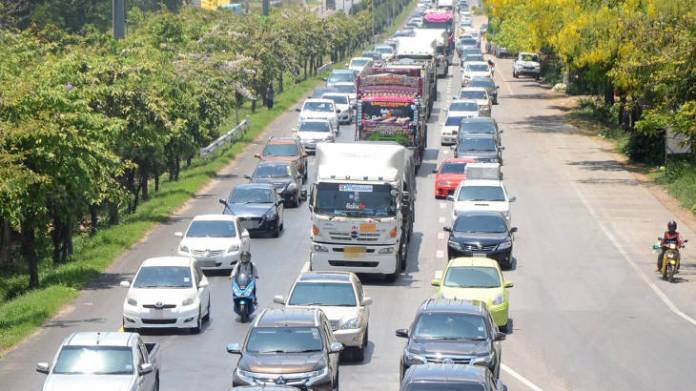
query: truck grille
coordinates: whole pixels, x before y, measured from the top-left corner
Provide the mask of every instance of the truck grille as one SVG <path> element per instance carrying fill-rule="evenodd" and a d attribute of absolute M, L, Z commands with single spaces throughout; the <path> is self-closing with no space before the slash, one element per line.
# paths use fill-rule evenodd
<path fill-rule="evenodd" d="M 176 323 L 177 319 L 142 319 L 143 324 L 154 324 L 161 325 L 168 324 L 172 324 Z"/>
<path fill-rule="evenodd" d="M 335 252 L 343 253 L 345 249 L 343 248 L 337 247 L 335 247 L 331 249 Z M 365 253 L 373 253 L 376 251 L 373 249 L 365 249 Z"/>
<path fill-rule="evenodd" d="M 380 233 L 361 233 L 353 232 L 349 233 L 337 232 L 328 232 L 332 240 L 349 241 L 355 240 L 356 241 L 377 241 L 380 237 Z"/>

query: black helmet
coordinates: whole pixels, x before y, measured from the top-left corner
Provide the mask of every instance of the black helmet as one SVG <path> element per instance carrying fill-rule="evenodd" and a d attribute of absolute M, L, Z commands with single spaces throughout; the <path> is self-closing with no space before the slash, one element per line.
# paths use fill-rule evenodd
<path fill-rule="evenodd" d="M 676 232 L 677 228 L 677 224 L 676 221 L 672 220 L 670 220 L 667 224 L 668 232 L 672 233 Z"/>
<path fill-rule="evenodd" d="M 251 259 L 251 253 L 248 251 L 243 251 L 241 255 L 240 256 L 240 260 L 242 263 L 246 263 L 250 261 Z"/>

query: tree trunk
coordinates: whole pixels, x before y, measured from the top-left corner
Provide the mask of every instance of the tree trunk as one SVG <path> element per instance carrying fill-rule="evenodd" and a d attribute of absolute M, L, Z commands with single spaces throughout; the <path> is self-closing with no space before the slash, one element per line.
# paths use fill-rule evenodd
<path fill-rule="evenodd" d="M 179 179 L 180 170 L 181 166 L 181 159 L 178 155 L 175 159 L 175 171 L 174 169 L 175 177 L 175 181 L 178 181 Z"/>
<path fill-rule="evenodd" d="M 251 102 L 251 112 L 254 113 L 256 112 L 256 106 L 257 100 L 255 99 L 254 98 Z"/>
<path fill-rule="evenodd" d="M 4 219 L 0 219 L 0 267 L 4 265 L 10 265 L 10 260 L 11 239 L 10 226 L 9 221 Z"/>
<path fill-rule="evenodd" d="M 62 249 L 62 231 L 63 225 L 58 217 L 54 217 L 53 222 L 53 228 L 51 232 L 51 235 L 53 247 L 53 253 L 52 257 L 54 265 L 62 263 L 61 255 Z"/>
<path fill-rule="evenodd" d="M 109 221 L 109 225 L 118 225 L 119 223 L 119 207 L 118 203 L 114 202 L 108 202 Z"/>
<path fill-rule="evenodd" d="M 192 162 L 192 157 L 190 156 L 188 156 L 186 160 L 186 167 L 189 168 L 191 166 Z M 179 177 L 179 171 L 181 170 L 177 170 L 177 180 Z"/>
<path fill-rule="evenodd" d="M 29 217 L 21 223 L 21 249 L 24 260 L 28 263 L 29 277 L 29 286 L 31 289 L 35 289 L 39 287 L 38 263 L 38 258 L 35 246 L 35 228 Z"/>
<path fill-rule="evenodd" d="M 98 227 L 98 213 L 99 209 L 97 205 L 96 204 L 92 204 L 89 208 L 90 218 L 90 236 L 92 236 L 96 234 Z"/>
<path fill-rule="evenodd" d="M 160 174 L 156 174 L 154 178 L 155 186 L 155 191 L 158 192 L 159 192 L 160 188 Z"/>
<path fill-rule="evenodd" d="M 281 93 L 282 93 L 284 89 L 284 84 L 283 86 L 284 80 L 284 76 L 283 72 L 280 72 L 279 78 L 278 81 L 278 92 Z M 239 123 L 239 121 L 236 122 Z"/>
<path fill-rule="evenodd" d="M 146 172 L 141 172 L 140 183 L 141 194 L 141 198 L 144 202 L 145 201 L 149 200 L 149 196 L 148 177 L 148 173 Z"/>

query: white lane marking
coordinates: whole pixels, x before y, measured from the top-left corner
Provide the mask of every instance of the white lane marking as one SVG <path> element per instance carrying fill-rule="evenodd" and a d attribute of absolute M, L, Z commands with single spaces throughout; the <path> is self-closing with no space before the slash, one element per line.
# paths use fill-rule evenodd
<path fill-rule="evenodd" d="M 437 238 L 441 240 L 444 239 L 445 235 L 444 236 L 444 232 L 438 232 L 437 237 Z"/>
<path fill-rule="evenodd" d="M 444 252 L 441 250 L 437 250 L 436 253 L 436 258 L 443 258 L 444 256 Z"/>
<path fill-rule="evenodd" d="M 441 209 L 442 209 L 446 208 L 447 204 L 444 202 L 440 202 L 440 204 L 439 204 Z"/>
<path fill-rule="evenodd" d="M 310 271 L 310 262 L 308 261 L 304 263 L 302 268 L 301 271 L 302 272 L 306 272 Z"/>
<path fill-rule="evenodd" d="M 680 310 L 658 286 L 647 276 L 631 258 L 612 232 L 601 222 L 597 214 L 575 184 L 571 183 L 572 187 L 578 195 L 579 198 L 590 214 L 613 245 L 617 249 L 624 259 L 634 270 L 638 275 L 652 290 L 659 299 L 675 314 L 695 326 L 696 326 L 696 320 Z"/>
<path fill-rule="evenodd" d="M 533 383 L 529 380 L 512 369 L 503 363 L 501 363 L 501 369 L 509 374 L 517 380 L 526 386 L 530 389 L 536 391 L 543 391 L 543 389 Z"/>
<path fill-rule="evenodd" d="M 444 217 L 440 217 L 438 220 L 438 222 L 442 224 L 446 222 L 446 218 Z"/>

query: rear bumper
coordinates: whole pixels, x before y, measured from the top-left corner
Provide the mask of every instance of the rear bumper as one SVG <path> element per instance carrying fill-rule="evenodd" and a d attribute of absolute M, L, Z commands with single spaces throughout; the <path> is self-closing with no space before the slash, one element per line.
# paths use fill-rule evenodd
<path fill-rule="evenodd" d="M 454 194 L 455 191 L 457 186 L 440 186 L 436 185 L 435 188 L 435 197 L 440 198 L 445 198 L 450 195 Z"/>
<path fill-rule="evenodd" d="M 530 69 L 522 68 L 518 68 L 514 70 L 518 75 L 527 76 L 537 76 L 541 74 L 540 69 Z"/>

